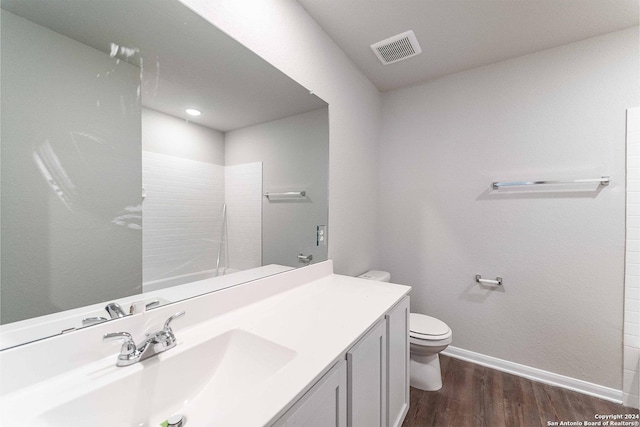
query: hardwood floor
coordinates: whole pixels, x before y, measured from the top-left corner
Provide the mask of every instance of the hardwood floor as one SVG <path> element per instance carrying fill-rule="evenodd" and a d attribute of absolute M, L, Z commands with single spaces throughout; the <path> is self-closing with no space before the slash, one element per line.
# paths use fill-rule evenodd
<path fill-rule="evenodd" d="M 595 414 L 637 414 L 638 410 L 582 394 L 536 382 L 471 363 L 441 355 L 441 366 L 443 377 L 443 388 L 437 392 L 426 392 L 412 387 L 410 393 L 410 407 L 402 427 L 536 427 L 561 426 L 560 422 L 583 422 L 572 425 L 586 425 L 585 421 L 596 422 Z"/>

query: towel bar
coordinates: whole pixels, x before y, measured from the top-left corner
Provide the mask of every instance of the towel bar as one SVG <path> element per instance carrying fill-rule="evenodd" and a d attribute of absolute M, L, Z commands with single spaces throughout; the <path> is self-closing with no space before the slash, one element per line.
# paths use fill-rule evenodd
<path fill-rule="evenodd" d="M 502 286 L 502 281 L 503 281 L 502 277 L 496 277 L 496 280 L 486 279 L 482 279 L 481 275 L 476 273 L 475 278 L 476 282 L 483 284 L 485 284 L 497 286 Z"/>
<path fill-rule="evenodd" d="M 610 181 L 609 176 L 605 176 L 595 179 L 588 179 L 566 180 L 545 180 L 531 181 L 509 182 L 492 182 L 492 189 L 497 189 L 501 187 L 518 186 L 540 185 L 555 184 L 562 184 L 585 183 L 598 183 L 603 186 L 609 185 Z"/>

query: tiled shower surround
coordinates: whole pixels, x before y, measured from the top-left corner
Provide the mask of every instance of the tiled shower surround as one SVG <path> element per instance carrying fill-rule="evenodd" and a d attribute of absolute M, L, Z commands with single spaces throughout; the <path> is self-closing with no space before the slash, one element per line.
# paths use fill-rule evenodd
<path fill-rule="evenodd" d="M 220 266 L 241 269 L 261 266 L 261 233 L 262 164 L 254 163 L 226 167 L 220 165 L 150 152 L 143 151 L 142 161 L 145 198 L 143 202 L 143 282 L 147 284 L 164 280 L 175 280 L 184 276 L 184 283 L 202 278 L 201 274 L 214 274 L 218 253 L 221 247 Z M 223 229 L 223 205 L 227 203 L 227 228 Z"/>

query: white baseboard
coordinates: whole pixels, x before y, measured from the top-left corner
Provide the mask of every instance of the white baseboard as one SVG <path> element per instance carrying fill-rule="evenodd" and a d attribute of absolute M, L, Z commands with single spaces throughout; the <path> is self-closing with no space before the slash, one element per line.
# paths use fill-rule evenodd
<path fill-rule="evenodd" d="M 622 391 L 573 378 L 512 362 L 455 347 L 450 346 L 441 354 L 463 360 L 535 381 L 567 389 L 617 403 L 622 403 L 623 395 Z"/>
<path fill-rule="evenodd" d="M 640 396 L 634 394 L 624 393 L 623 394 L 623 404 L 628 407 L 637 408 L 635 409 L 640 409 Z"/>

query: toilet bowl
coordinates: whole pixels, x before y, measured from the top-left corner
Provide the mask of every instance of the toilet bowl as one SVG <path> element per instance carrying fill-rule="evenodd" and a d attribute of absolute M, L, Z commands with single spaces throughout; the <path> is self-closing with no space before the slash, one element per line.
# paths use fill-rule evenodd
<path fill-rule="evenodd" d="M 452 331 L 445 323 L 435 318 L 421 314 L 410 312 L 410 386 L 427 391 L 436 391 L 442 388 L 442 378 L 439 357 L 439 353 L 445 349 L 452 341 Z"/>
<path fill-rule="evenodd" d="M 436 391 L 442 388 L 442 380 L 439 357 L 439 353 L 445 349 L 452 341 L 452 331 L 444 322 L 432 317 L 416 313 L 410 313 L 410 386 L 427 391 Z M 371 270 L 358 276 L 363 279 L 386 282 L 390 282 L 390 272 L 376 270 Z"/>

